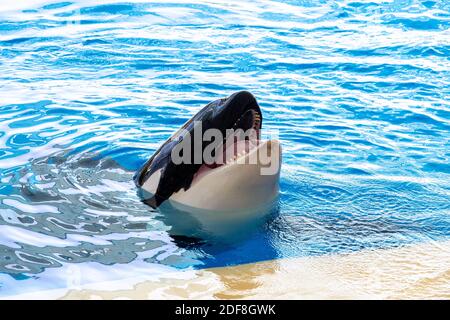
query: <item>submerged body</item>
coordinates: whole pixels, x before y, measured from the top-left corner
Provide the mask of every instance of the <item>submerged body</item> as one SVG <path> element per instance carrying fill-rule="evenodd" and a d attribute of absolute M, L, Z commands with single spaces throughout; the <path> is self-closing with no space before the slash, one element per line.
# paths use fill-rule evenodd
<path fill-rule="evenodd" d="M 210 103 L 185 124 L 182 128 L 163 144 L 136 174 L 135 179 L 137 186 L 141 188 L 143 197 L 148 204 L 155 208 L 168 201 L 172 207 L 185 211 L 205 210 L 223 212 L 229 211 L 238 212 L 248 212 L 257 211 L 271 203 L 277 198 L 279 186 L 279 179 L 281 163 L 281 146 L 277 140 L 260 141 L 260 132 L 262 125 L 262 114 L 255 98 L 248 92 L 242 91 L 234 94 L 227 98 L 214 101 Z M 225 138 L 215 150 L 212 163 L 203 159 L 199 162 L 177 163 L 174 158 L 174 150 L 180 147 L 181 143 L 188 141 L 189 136 L 193 136 L 198 128 L 198 123 L 202 124 L 201 131 L 203 135 L 209 129 L 214 129 L 222 133 Z M 226 133 L 231 129 L 255 133 L 239 137 L 233 136 L 230 144 L 230 136 Z M 210 147 L 212 141 L 200 141 L 202 155 Z M 189 145 L 187 151 L 194 151 L 194 146 Z M 194 160 L 193 156 L 187 160 Z"/>

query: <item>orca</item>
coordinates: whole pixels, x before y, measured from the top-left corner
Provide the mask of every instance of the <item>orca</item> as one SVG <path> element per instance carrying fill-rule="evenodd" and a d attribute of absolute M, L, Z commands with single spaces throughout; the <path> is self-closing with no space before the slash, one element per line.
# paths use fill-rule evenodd
<path fill-rule="evenodd" d="M 262 112 L 254 96 L 248 91 L 239 91 L 227 97 L 210 102 L 188 121 L 157 150 L 135 174 L 134 180 L 145 203 L 156 209 L 167 203 L 172 207 L 185 211 L 195 210 L 204 214 L 210 214 L 214 216 L 214 212 L 253 212 L 272 204 L 277 199 L 279 191 L 279 181 L 282 155 L 280 142 L 276 140 L 261 140 Z M 204 139 L 211 128 L 219 137 L 216 141 Z M 207 161 L 202 157 L 208 149 L 212 151 L 212 161 Z M 234 135 L 230 138 L 230 131 L 251 132 L 243 136 Z M 201 141 L 191 138 L 197 134 L 203 137 Z M 178 156 L 188 161 L 182 162 L 174 158 Z"/>

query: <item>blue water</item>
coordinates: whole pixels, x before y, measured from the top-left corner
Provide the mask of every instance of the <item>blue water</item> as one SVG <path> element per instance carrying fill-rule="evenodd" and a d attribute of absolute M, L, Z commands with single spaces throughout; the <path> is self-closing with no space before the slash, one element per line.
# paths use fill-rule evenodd
<path fill-rule="evenodd" d="M 315 255 L 399 246 L 410 243 L 450 239 L 450 1 L 376 1 L 372 2 L 336 1 L 217 1 L 144 3 L 88 0 L 64 2 L 29 0 L 0 3 L 0 296 L 68 285 L 67 278 L 77 271 L 82 283 L 103 278 L 158 274 L 166 270 L 230 265 L 286 257 Z M 279 209 L 266 224 L 234 244 L 173 239 L 169 234 L 170 227 L 140 201 L 131 178 L 135 170 L 148 159 L 156 148 L 206 103 L 239 90 L 249 90 L 257 97 L 264 114 L 264 132 L 278 134 L 284 149 Z"/>

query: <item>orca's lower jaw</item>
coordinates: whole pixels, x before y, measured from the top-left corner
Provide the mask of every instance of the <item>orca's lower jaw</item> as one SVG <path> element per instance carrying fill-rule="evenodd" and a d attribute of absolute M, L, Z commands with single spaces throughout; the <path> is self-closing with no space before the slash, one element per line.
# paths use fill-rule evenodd
<path fill-rule="evenodd" d="M 174 206 L 182 210 L 189 208 L 193 210 L 200 209 L 218 212 L 246 212 L 257 211 L 271 203 L 277 198 L 279 189 L 279 180 L 282 154 L 280 143 L 276 140 L 258 141 L 248 149 L 242 151 L 223 164 L 214 168 L 203 166 L 196 174 L 189 189 L 176 192 L 169 198 L 169 202 Z"/>

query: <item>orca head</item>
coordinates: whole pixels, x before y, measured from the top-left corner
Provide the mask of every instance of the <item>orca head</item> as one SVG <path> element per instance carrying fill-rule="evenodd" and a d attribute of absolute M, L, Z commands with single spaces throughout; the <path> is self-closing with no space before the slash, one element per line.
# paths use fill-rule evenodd
<path fill-rule="evenodd" d="M 243 167 L 239 160 L 247 159 L 262 148 L 270 148 L 269 152 L 275 153 L 279 160 L 281 156 L 281 150 L 277 140 L 260 142 L 260 134 L 262 126 L 262 114 L 259 106 L 254 96 L 246 91 L 241 91 L 231 95 L 227 98 L 216 100 L 208 104 L 180 128 L 172 137 L 168 139 L 138 171 L 134 177 L 136 185 L 145 191 L 144 202 L 155 208 L 159 207 L 162 203 L 170 198 L 185 204 L 208 209 L 207 201 L 216 209 L 214 205 L 216 198 L 223 198 L 224 193 L 217 189 L 223 179 L 229 180 L 232 175 L 237 178 L 235 182 L 229 181 L 228 189 L 235 187 L 232 183 L 237 183 L 237 191 L 244 181 L 238 181 L 244 179 L 257 180 L 255 169 L 260 169 L 258 165 L 251 170 L 247 167 Z M 202 155 L 206 148 L 211 145 L 212 141 L 192 141 L 197 129 L 201 136 L 209 129 L 215 129 L 225 138 L 213 153 L 213 161 L 205 161 Z M 183 151 L 189 151 L 188 161 L 180 162 L 174 159 L 174 148 L 180 148 L 182 142 L 191 141 Z M 252 132 L 253 134 L 242 139 L 233 137 L 233 141 L 229 143 L 227 134 L 229 129 L 237 130 L 241 129 L 241 132 Z M 274 190 L 278 191 L 279 168 L 271 180 Z M 219 206 L 224 206 L 232 199 L 228 197 L 221 200 Z M 195 156 L 200 152 L 200 158 Z"/>

